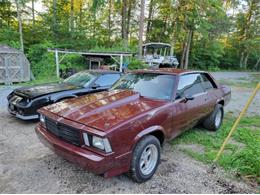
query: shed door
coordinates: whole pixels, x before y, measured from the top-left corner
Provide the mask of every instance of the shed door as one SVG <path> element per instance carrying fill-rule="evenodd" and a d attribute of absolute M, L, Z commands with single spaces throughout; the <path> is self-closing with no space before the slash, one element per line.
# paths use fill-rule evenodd
<path fill-rule="evenodd" d="M 0 82 L 2 83 L 9 84 L 13 82 L 20 82 L 24 80 L 23 60 L 23 58 L 22 54 L 17 53 L 13 53 L 11 54 L 1 54 L 0 57 Z"/>

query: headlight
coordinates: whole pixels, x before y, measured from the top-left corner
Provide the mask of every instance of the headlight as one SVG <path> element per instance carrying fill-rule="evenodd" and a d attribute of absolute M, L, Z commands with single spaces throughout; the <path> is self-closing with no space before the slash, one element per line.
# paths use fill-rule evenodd
<path fill-rule="evenodd" d="M 109 142 L 107 138 L 102 138 L 95 136 L 88 135 L 88 134 L 84 132 L 83 135 L 83 137 L 85 145 L 94 147 L 104 151 L 107 153 L 112 152 L 112 150 Z M 91 139 L 91 144 L 90 142 Z"/>
<path fill-rule="evenodd" d="M 92 138 L 92 144 L 93 146 L 102 150 L 105 150 L 105 146 L 102 138 L 101 138 L 94 136 Z"/>
<path fill-rule="evenodd" d="M 38 118 L 40 118 L 40 122 L 45 123 L 45 116 L 41 114 L 40 113 L 40 117 Z"/>

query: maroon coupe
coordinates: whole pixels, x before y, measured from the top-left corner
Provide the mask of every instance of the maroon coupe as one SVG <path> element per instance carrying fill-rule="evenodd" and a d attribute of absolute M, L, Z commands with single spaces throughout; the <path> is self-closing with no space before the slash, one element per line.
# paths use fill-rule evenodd
<path fill-rule="evenodd" d="M 230 101 L 231 93 L 230 88 L 217 83 L 209 73 L 200 71 L 193 71 L 174 69 L 160 69 L 156 70 L 141 70 L 132 72 L 127 74 L 118 81 L 110 91 L 87 95 L 50 105 L 39 110 L 40 116 L 40 122 L 36 128 L 37 135 L 46 145 L 65 158 L 69 160 L 77 163 L 95 173 L 109 177 L 128 172 L 131 177 L 138 182 L 144 182 L 151 178 L 155 172 L 160 161 L 160 150 L 161 146 L 165 140 L 171 140 L 186 130 L 197 124 L 202 123 L 206 129 L 215 131 L 220 128 L 224 113 L 223 107 Z"/>

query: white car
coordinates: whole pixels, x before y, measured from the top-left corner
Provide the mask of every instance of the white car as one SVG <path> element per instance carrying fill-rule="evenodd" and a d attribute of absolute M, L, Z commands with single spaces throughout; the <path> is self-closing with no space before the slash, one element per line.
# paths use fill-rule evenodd
<path fill-rule="evenodd" d="M 166 67 L 174 67 L 176 68 L 179 64 L 178 60 L 177 59 L 172 53 L 172 47 L 170 44 L 164 43 L 147 43 L 142 46 L 143 48 L 142 55 L 143 53 L 143 61 L 149 65 L 151 67 L 161 68 Z"/>

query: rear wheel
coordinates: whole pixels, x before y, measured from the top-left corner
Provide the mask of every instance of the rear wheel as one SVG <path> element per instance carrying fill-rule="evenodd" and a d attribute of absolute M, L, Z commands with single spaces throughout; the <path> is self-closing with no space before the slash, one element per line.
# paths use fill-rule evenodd
<path fill-rule="evenodd" d="M 129 173 L 132 179 L 137 182 L 139 183 L 144 182 L 150 179 L 154 174 L 158 166 L 160 159 L 160 144 L 159 140 L 155 137 L 151 135 L 147 135 L 149 136 L 146 136 L 138 142 L 134 150 Z"/>
<path fill-rule="evenodd" d="M 206 129 L 210 130 L 215 131 L 219 129 L 222 123 L 223 118 L 224 114 L 224 110 L 222 105 L 218 104 L 215 107 L 214 111 L 204 120 L 203 125 Z"/>

